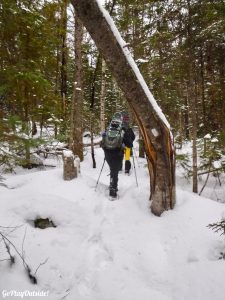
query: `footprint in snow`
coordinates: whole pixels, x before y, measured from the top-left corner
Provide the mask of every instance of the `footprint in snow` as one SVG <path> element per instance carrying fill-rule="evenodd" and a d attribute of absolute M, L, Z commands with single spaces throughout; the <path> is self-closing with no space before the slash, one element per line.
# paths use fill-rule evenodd
<path fill-rule="evenodd" d="M 99 233 L 95 234 L 91 237 L 89 238 L 88 243 L 87 255 L 87 259 L 89 262 L 89 264 L 98 270 L 100 270 L 108 266 L 113 260 L 113 255 L 112 250 L 107 247 L 102 240 L 102 236 L 100 231 Z"/>

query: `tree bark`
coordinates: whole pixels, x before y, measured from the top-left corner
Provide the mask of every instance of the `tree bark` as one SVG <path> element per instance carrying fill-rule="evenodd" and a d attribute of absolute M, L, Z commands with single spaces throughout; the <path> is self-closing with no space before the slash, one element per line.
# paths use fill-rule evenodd
<path fill-rule="evenodd" d="M 90 120 L 90 124 L 91 140 L 91 153 L 93 165 L 93 168 L 96 168 L 95 151 L 94 153 L 94 140 L 93 125 L 93 111 L 91 111 Z"/>
<path fill-rule="evenodd" d="M 201 92 L 202 110 L 203 119 L 204 129 L 204 134 L 206 134 L 208 129 L 207 130 L 207 125 L 206 108 L 205 90 L 204 67 L 203 51 L 202 47 L 203 48 L 201 45 L 200 52 L 200 76 Z"/>
<path fill-rule="evenodd" d="M 79 17 L 97 45 L 99 51 L 102 55 L 116 80 L 119 86 L 122 90 L 136 118 L 142 133 L 144 140 L 150 175 L 151 194 L 150 199 L 152 200 L 151 209 L 155 215 L 160 216 L 165 210 L 172 209 L 175 203 L 175 175 L 173 142 L 171 137 L 171 133 L 165 120 L 160 114 L 158 109 L 154 103 L 150 99 L 152 96 L 143 82 L 140 82 L 140 78 L 135 70 L 128 61 L 123 49 L 109 23 L 108 24 L 109 17 L 105 18 L 102 11 L 95 0 L 71 0 Z"/>
<path fill-rule="evenodd" d="M 192 186 L 192 190 L 194 193 L 198 193 L 198 176 L 197 171 L 198 173 L 197 156 L 197 111 L 196 95 L 194 91 L 195 91 L 195 84 L 191 78 L 194 75 L 190 75 L 189 85 L 187 89 L 189 89 L 187 93 L 189 98 L 189 105 L 191 120 L 191 128 L 192 148 L 192 163 L 193 173 Z"/>
<path fill-rule="evenodd" d="M 145 158 L 145 153 L 144 144 L 143 137 L 142 139 L 141 135 L 139 131 L 139 157 L 141 158 Z"/>
<path fill-rule="evenodd" d="M 61 44 L 62 42 L 61 49 L 61 66 L 60 70 L 61 76 L 61 88 L 60 86 L 61 92 L 62 106 L 63 118 L 65 118 L 66 108 L 67 85 L 67 44 L 66 40 L 67 36 L 67 2 L 69 1 L 65 1 L 65 3 L 62 3 L 61 8 L 61 20 L 62 24 L 61 33 Z"/>
<path fill-rule="evenodd" d="M 192 28 L 192 20 L 193 10 L 191 10 L 191 1 L 189 0 L 187 2 L 188 14 L 187 35 L 189 42 L 189 46 L 191 50 L 188 54 L 187 59 L 188 57 L 188 77 L 187 96 L 187 100 L 189 107 L 190 124 L 191 128 L 190 133 L 191 131 L 192 147 L 192 165 L 193 171 L 192 186 L 192 190 L 194 193 L 198 193 L 198 178 L 197 174 L 198 170 L 197 161 L 197 112 L 198 108 L 197 103 L 197 99 L 196 76 L 196 65 L 195 61 L 196 59 L 194 55 L 193 47 L 194 35 Z"/>
<path fill-rule="evenodd" d="M 73 152 L 74 155 L 78 155 L 81 161 L 83 160 L 83 147 L 82 134 L 83 130 L 82 125 L 82 114 L 83 98 L 82 75 L 82 50 L 81 48 L 83 36 L 83 28 L 82 24 L 76 14 L 75 17 L 75 79 L 73 92 L 71 112 L 71 125 L 70 144 L 70 148 Z"/>
<path fill-rule="evenodd" d="M 100 124 L 101 132 L 104 132 L 105 130 L 105 103 L 106 85 L 106 65 L 104 60 L 102 58 L 102 65 L 101 72 L 102 70 L 101 79 L 101 83 L 100 100 Z"/>

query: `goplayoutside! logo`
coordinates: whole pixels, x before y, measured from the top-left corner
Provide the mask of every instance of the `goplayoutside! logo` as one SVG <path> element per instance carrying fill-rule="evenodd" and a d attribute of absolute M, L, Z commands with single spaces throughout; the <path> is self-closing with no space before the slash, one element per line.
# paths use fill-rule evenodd
<path fill-rule="evenodd" d="M 3 290 L 2 293 L 3 299 L 7 299 L 7 297 L 18 297 L 22 299 L 28 297 L 48 297 L 49 293 L 49 291 L 31 291 L 27 290 L 21 291 L 14 290 L 6 291 L 8 290 Z"/>

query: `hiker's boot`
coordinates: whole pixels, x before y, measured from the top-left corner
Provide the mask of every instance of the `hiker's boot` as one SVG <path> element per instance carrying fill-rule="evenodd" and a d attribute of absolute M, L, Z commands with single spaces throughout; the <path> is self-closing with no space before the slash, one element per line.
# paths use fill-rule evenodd
<path fill-rule="evenodd" d="M 109 188 L 111 191 L 111 189 L 116 191 L 117 193 L 118 189 L 117 187 L 118 181 L 119 180 L 112 177 L 110 179 L 110 184 Z"/>
<path fill-rule="evenodd" d="M 117 189 L 111 188 L 110 189 L 109 196 L 113 198 L 116 198 L 117 196 Z"/>
<path fill-rule="evenodd" d="M 128 174 L 129 175 L 131 167 L 131 162 L 128 160 L 126 160 L 125 163 L 125 174 Z"/>

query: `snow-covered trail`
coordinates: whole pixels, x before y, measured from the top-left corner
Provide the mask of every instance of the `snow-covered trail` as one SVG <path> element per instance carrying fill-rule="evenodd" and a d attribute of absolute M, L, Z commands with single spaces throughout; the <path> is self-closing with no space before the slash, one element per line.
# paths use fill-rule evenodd
<path fill-rule="evenodd" d="M 144 160 L 139 162 L 140 167 L 136 164 L 139 186 L 136 187 L 134 172 L 129 176 L 119 174 L 119 200 L 109 202 L 107 188 L 109 181 L 109 168 L 105 166 L 96 192 L 95 186 L 103 161 L 103 154 L 101 149 L 96 150 L 97 169 L 92 169 L 90 155 L 88 154 L 81 166 L 81 175 L 76 179 L 69 182 L 62 181 L 62 165 L 55 169 L 8 177 L 6 182 L 12 189 L 0 188 L 1 197 L 0 226 L 26 225 L 8 235 L 20 250 L 26 226 L 26 235 L 23 247 L 26 254 L 25 258 L 33 270 L 48 257 L 47 263 L 40 267 L 37 273 L 38 285 L 34 286 L 30 284 L 18 259 L 15 266 L 9 268 L 6 262 L 0 263 L 0 290 L 49 290 L 47 299 L 92 300 L 194 300 L 224 300 L 225 290 L 223 279 L 225 263 L 216 259 L 217 254 L 224 244 L 221 238 L 208 229 L 207 225 L 220 219 L 225 205 L 186 192 L 178 188 L 177 195 L 177 204 L 174 210 L 165 213 L 159 218 L 151 214 L 149 207 L 149 179 Z M 51 218 L 58 227 L 42 230 L 34 228 L 31 224 L 36 216 Z M 0 256 L 5 255 L 4 246 L 0 246 Z"/>

